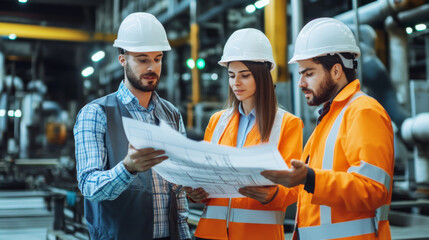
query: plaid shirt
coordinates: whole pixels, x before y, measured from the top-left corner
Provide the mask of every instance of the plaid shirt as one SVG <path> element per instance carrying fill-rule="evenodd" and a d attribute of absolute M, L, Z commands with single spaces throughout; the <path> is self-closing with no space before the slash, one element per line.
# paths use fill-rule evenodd
<path fill-rule="evenodd" d="M 78 186 L 84 197 L 92 201 L 112 200 L 117 198 L 123 191 L 127 189 L 136 176 L 128 172 L 122 162 L 121 162 L 111 169 L 104 171 L 107 161 L 107 150 L 105 146 L 105 137 L 107 125 L 106 116 L 102 107 L 97 104 L 88 104 L 81 109 L 78 115 L 74 128 L 75 148 L 76 154 Z M 180 190 L 177 186 L 168 182 L 161 177 L 154 171 L 152 171 L 153 187 L 154 231 L 153 238 L 169 237 L 169 221 L 168 216 L 169 194 L 171 187 L 177 192 Z M 130 113 L 133 118 L 148 123 L 155 124 L 155 118 L 153 114 L 154 106 L 158 103 L 159 97 L 154 91 L 151 100 L 147 109 L 139 105 L 138 99 L 131 93 L 122 81 L 116 95 Z M 185 194 L 182 190 L 178 196 L 178 218 L 179 230 L 181 239 L 191 239 L 188 225 L 186 221 L 188 214 L 188 206 Z M 180 133 L 185 134 L 184 126 L 181 118 L 180 121 Z"/>

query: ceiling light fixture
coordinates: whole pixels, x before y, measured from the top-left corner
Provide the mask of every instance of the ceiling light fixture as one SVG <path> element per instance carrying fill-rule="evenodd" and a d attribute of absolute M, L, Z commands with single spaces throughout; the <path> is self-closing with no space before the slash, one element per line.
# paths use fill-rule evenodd
<path fill-rule="evenodd" d="M 260 0 L 256 2 L 255 2 L 254 6 L 255 5 L 257 9 L 260 9 L 264 7 L 269 4 L 269 0 Z"/>
<path fill-rule="evenodd" d="M 97 62 L 99 61 L 105 57 L 105 52 L 100 50 L 101 51 L 99 51 L 92 55 L 91 59 L 93 62 Z"/>
<path fill-rule="evenodd" d="M 8 36 L 10 40 L 15 40 L 17 38 L 16 34 L 12 34 L 14 33 L 10 34 L 8 35 L 10 36 Z"/>
<path fill-rule="evenodd" d="M 416 26 L 415 24 L 415 29 L 418 31 L 422 31 L 426 29 L 428 27 L 424 24 L 417 24 Z"/>
<path fill-rule="evenodd" d="M 94 72 L 94 68 L 90 66 L 82 70 L 81 74 L 83 77 L 87 77 L 93 74 Z"/>

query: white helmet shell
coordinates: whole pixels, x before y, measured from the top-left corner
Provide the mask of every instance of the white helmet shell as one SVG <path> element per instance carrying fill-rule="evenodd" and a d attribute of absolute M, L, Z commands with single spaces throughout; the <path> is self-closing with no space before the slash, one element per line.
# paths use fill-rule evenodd
<path fill-rule="evenodd" d="M 222 66 L 227 67 L 228 63 L 234 61 L 245 61 L 266 62 L 266 61 L 271 63 L 271 70 L 273 70 L 276 65 L 273 58 L 273 53 L 272 48 L 270 42 L 266 36 L 259 30 L 252 28 L 244 28 L 236 31 L 230 36 L 225 45 L 221 59 L 218 63 Z"/>
<path fill-rule="evenodd" d="M 288 63 L 295 63 L 300 60 L 305 60 L 320 56 L 325 56 L 329 54 L 333 54 L 345 52 L 354 54 L 355 58 L 359 57 L 361 52 L 358 46 L 357 46 L 355 38 L 352 32 L 345 24 L 338 20 L 331 18 L 317 18 L 306 24 L 300 32 L 296 40 L 294 54 Z"/>
<path fill-rule="evenodd" d="M 164 27 L 152 14 L 141 12 L 133 13 L 127 16 L 122 22 L 119 28 L 117 38 L 114 42 L 113 46 L 132 52 L 145 52 L 166 51 L 171 50 Z"/>

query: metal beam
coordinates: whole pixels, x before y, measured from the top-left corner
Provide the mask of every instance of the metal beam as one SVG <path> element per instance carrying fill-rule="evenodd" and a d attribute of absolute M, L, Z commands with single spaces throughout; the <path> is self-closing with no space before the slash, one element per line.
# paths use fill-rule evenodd
<path fill-rule="evenodd" d="M 273 0 L 264 8 L 265 18 L 265 33 L 270 41 L 273 48 L 273 56 L 277 66 L 272 73 L 274 83 L 279 82 L 285 82 L 290 79 L 288 79 L 288 66 L 286 61 L 287 55 L 287 48 L 286 50 L 287 42 L 287 22 L 286 24 L 287 19 L 286 2 L 283 0 Z"/>
<path fill-rule="evenodd" d="M 84 6 L 96 6 L 105 2 L 104 0 L 32 0 L 27 3 L 28 4 L 41 4 L 60 5 L 65 5 Z M 9 0 L 12 1 L 16 2 L 16 0 Z M 5 0 L 1 0 L 3 1 Z"/>
<path fill-rule="evenodd" d="M 86 31 L 76 29 L 53 27 L 51 27 L 36 25 L 9 23 L 0 22 L 0 36 L 7 36 L 13 33 L 19 38 L 37 39 L 46 40 L 68 41 L 83 42 L 91 42 L 95 41 L 106 42 L 113 42 L 116 37 L 116 34 L 95 33 L 91 33 Z"/>
<path fill-rule="evenodd" d="M 221 4 L 217 6 L 212 8 L 199 16 L 197 20 L 198 23 L 202 23 L 207 22 L 213 18 L 214 17 L 218 16 L 226 10 L 232 7 L 236 6 L 240 4 L 246 3 L 250 3 L 252 1 L 248 0 L 231 0 L 233 1 L 228 1 Z"/>
<path fill-rule="evenodd" d="M 176 16 L 188 9 L 190 5 L 191 0 L 182 0 L 176 7 L 174 12 L 168 12 L 157 17 L 160 22 L 164 24 L 165 23 L 169 21 Z"/>

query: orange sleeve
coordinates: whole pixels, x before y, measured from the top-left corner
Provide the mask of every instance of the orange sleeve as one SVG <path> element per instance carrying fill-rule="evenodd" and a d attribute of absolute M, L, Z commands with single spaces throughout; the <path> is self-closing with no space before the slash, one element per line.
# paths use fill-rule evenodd
<path fill-rule="evenodd" d="M 338 134 L 339 140 L 343 154 L 337 154 L 338 151 L 335 152 L 334 165 L 343 164 L 350 167 L 341 171 L 314 169 L 315 173 L 315 191 L 312 198 L 312 203 L 315 204 L 339 207 L 343 207 L 349 211 L 357 211 L 373 210 L 381 206 L 390 202 L 390 198 L 389 189 L 386 188 L 386 182 L 390 182 L 387 186 L 392 185 L 394 156 L 393 153 L 393 132 L 390 119 L 382 107 L 373 104 L 371 107 L 350 109 L 349 114 L 345 114 L 342 126 Z M 378 174 L 359 172 L 350 172 L 350 169 L 363 167 L 361 166 L 367 166 L 371 171 L 375 170 Z M 379 178 L 384 176 L 385 184 Z"/>

